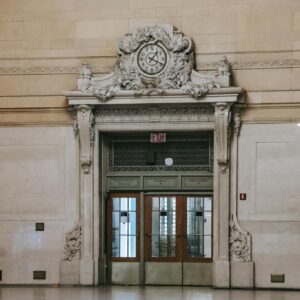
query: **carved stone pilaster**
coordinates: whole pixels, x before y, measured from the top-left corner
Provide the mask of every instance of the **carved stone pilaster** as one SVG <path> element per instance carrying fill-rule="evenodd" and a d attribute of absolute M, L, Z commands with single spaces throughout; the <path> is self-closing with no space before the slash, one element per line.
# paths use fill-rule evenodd
<path fill-rule="evenodd" d="M 92 163 L 92 150 L 94 143 L 94 135 L 95 137 L 94 128 L 95 118 L 93 114 L 93 110 L 92 106 L 85 105 L 81 105 L 77 107 L 77 123 L 79 133 L 80 153 L 80 163 L 83 170 L 85 174 L 89 174 Z"/>
<path fill-rule="evenodd" d="M 216 141 L 217 161 L 221 172 L 226 172 L 228 167 L 229 155 L 229 138 L 230 136 L 229 131 L 229 127 L 231 119 L 231 114 L 230 109 L 231 105 L 227 103 L 216 103 L 215 106 L 215 127 Z"/>
<path fill-rule="evenodd" d="M 229 247 L 231 261 L 248 262 L 252 261 L 251 260 L 251 237 L 249 233 L 244 231 L 239 225 L 235 216 L 233 215 L 231 216 L 230 225 L 230 232 Z"/>
<path fill-rule="evenodd" d="M 80 259 L 81 253 L 81 247 L 82 233 L 82 229 L 80 224 L 76 224 L 72 230 L 71 231 L 67 233 L 65 241 L 64 252 L 64 260 L 66 260 L 71 261 L 76 259 Z"/>

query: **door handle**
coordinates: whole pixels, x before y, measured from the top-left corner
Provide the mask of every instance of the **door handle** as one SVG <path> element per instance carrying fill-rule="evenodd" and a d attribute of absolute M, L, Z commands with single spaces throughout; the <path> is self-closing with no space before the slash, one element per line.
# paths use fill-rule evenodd
<path fill-rule="evenodd" d="M 150 238 L 151 236 L 152 238 L 152 234 L 150 234 L 146 233 L 145 236 Z"/>

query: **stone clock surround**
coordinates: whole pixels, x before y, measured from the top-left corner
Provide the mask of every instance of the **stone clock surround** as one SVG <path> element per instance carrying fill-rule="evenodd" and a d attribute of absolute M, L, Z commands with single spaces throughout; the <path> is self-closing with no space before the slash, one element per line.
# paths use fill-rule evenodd
<path fill-rule="evenodd" d="M 80 283 L 84 285 L 96 284 L 104 281 L 105 265 L 105 255 L 103 251 L 104 234 L 102 226 L 105 187 L 102 179 L 99 133 L 104 132 L 157 131 L 194 131 L 213 130 L 215 142 L 214 195 L 213 285 L 217 287 L 253 287 L 253 264 L 251 256 L 251 242 L 250 235 L 242 230 L 238 224 L 236 205 L 238 139 L 240 123 L 239 111 L 243 105 L 243 89 L 230 86 L 230 66 L 225 57 L 221 60 L 217 74 L 209 75 L 201 74 L 193 70 L 194 60 L 192 41 L 169 25 L 156 25 L 150 24 L 141 27 L 131 34 L 126 35 L 119 45 L 119 56 L 114 72 L 106 76 L 93 77 L 88 65 L 82 66 L 76 91 L 66 93 L 69 105 L 72 109 L 74 120 L 74 130 L 79 142 L 80 184 L 80 205 L 81 209 L 80 220 L 74 229 L 80 241 L 78 250 L 73 250 L 73 255 L 66 255 L 65 259 L 70 263 L 77 259 L 80 265 Z M 156 41 L 163 44 L 167 50 L 169 59 L 164 71 L 155 76 L 148 77 L 138 68 L 137 55 L 140 47 Z M 65 249 L 70 249 L 67 244 Z"/>

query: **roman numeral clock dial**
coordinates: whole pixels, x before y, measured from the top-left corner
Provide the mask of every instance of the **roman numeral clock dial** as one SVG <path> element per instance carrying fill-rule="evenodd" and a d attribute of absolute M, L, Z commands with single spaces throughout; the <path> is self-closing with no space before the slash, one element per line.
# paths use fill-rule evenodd
<path fill-rule="evenodd" d="M 137 62 L 139 67 L 142 72 L 146 74 L 151 76 L 156 75 L 163 71 L 166 65 L 167 61 L 167 56 L 165 51 L 160 45 L 154 44 L 148 44 L 144 46 L 140 49 L 140 50 L 137 57 Z"/>

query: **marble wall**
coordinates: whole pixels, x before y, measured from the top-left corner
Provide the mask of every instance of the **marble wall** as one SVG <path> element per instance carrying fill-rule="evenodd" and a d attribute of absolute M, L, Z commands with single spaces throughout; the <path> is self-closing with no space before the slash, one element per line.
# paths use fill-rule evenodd
<path fill-rule="evenodd" d="M 250 232 L 252 237 L 253 257 L 255 264 L 255 287 L 299 288 L 300 262 L 299 248 L 300 244 L 300 190 L 299 186 L 300 168 L 299 152 L 300 148 L 300 127 L 295 123 L 287 123 L 283 124 L 243 124 L 239 144 L 239 154 L 238 193 L 247 193 L 247 201 L 238 200 L 238 218 L 243 228 Z M 271 283 L 270 274 L 285 274 L 285 283 Z"/>
<path fill-rule="evenodd" d="M 60 282 L 60 263 L 64 256 L 65 233 L 72 229 L 78 217 L 78 171 L 76 165 L 76 146 L 72 128 L 62 127 L 11 127 L 0 129 L 0 188 L 1 192 L 0 211 L 0 268 L 2 272 L 2 284 L 8 284 L 12 283 L 19 284 L 55 284 Z M 46 271 L 46 280 L 33 280 L 33 272 L 39 270 Z M 35 222 L 44 222 L 44 231 L 36 231 Z"/>

